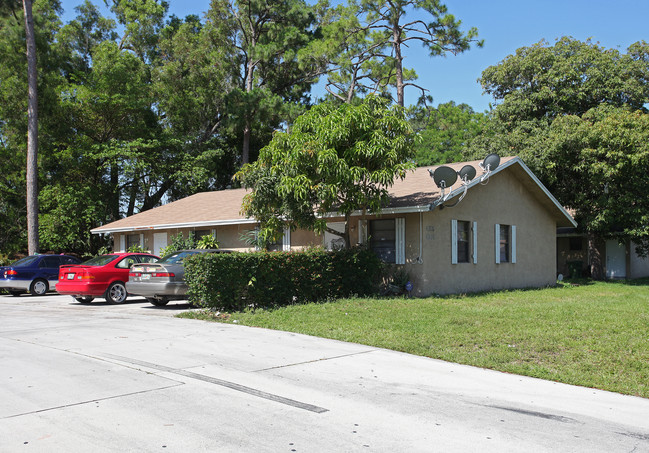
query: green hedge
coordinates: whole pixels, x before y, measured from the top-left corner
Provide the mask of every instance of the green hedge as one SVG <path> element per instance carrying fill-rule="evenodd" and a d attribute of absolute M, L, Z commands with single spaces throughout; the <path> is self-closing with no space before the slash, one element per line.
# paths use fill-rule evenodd
<path fill-rule="evenodd" d="M 267 308 L 297 303 L 312 302 L 355 295 L 366 296 L 377 293 L 382 270 L 382 263 L 374 253 L 366 249 L 355 249 L 330 252 L 318 249 L 299 252 L 262 252 L 219 254 L 199 254 L 185 260 L 185 279 L 189 287 L 189 299 L 192 303 L 217 309 L 232 311 L 241 310 L 251 306 Z"/>

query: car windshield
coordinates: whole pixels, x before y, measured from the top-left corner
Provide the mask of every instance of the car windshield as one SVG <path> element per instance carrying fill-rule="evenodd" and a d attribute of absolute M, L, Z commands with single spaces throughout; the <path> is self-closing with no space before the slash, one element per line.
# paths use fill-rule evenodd
<path fill-rule="evenodd" d="M 170 255 L 164 257 L 157 263 L 164 264 L 181 264 L 186 257 L 200 253 L 199 251 L 182 251 L 180 252 L 176 252 Z"/>
<path fill-rule="evenodd" d="M 118 258 L 120 256 L 118 255 L 100 255 L 84 262 L 83 265 L 94 266 L 101 266 L 105 265 Z"/>

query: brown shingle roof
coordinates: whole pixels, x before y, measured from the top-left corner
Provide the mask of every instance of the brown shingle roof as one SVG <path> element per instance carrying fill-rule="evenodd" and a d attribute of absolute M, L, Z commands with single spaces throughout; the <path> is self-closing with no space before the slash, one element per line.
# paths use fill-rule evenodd
<path fill-rule="evenodd" d="M 404 180 L 395 180 L 394 185 L 389 189 L 391 200 L 389 208 L 409 207 L 429 205 L 440 196 L 441 191 L 433 181 L 428 170 L 434 171 L 438 166 L 431 166 L 429 167 L 418 167 L 412 173 L 408 173 Z M 457 171 L 466 165 L 471 165 L 476 169 L 477 173 L 476 178 L 482 176 L 482 171 L 479 166 L 482 160 L 463 162 L 448 164 L 443 164 Z M 501 166 L 516 158 L 514 157 L 506 157 L 501 159 Z M 460 179 L 458 179 L 451 189 L 456 190 L 462 186 Z"/>
<path fill-rule="evenodd" d="M 91 230 L 95 233 L 122 231 L 128 231 L 136 229 L 160 228 L 181 225 L 185 226 L 196 225 L 245 223 L 248 219 L 240 213 L 242 200 L 247 189 L 229 189 L 225 190 L 198 193 L 162 206 L 136 214 Z"/>
<path fill-rule="evenodd" d="M 185 198 L 108 224 L 91 230 L 95 233 L 100 233 L 176 227 L 221 225 L 247 223 L 254 223 L 254 219 L 248 219 L 241 214 L 241 204 L 247 189 L 230 189 L 226 190 L 199 193 Z M 418 207 L 424 209 L 439 197 L 441 192 L 430 177 L 429 170 L 434 170 L 437 166 L 416 168 L 413 172 L 409 172 L 403 180 L 397 179 L 389 190 L 391 198 L 388 208 L 411 208 Z M 542 200 L 549 209 L 558 208 L 559 217 L 567 215 L 554 199 L 517 157 L 506 157 L 501 159 L 501 164 L 496 173 L 516 161 L 520 163 L 524 173 L 528 173 L 532 177 L 529 186 L 537 191 L 541 190 L 540 198 L 548 198 L 542 194 L 548 195 L 550 199 Z M 472 165 L 477 171 L 477 179 L 483 173 L 479 166 L 480 161 L 445 164 L 458 172 L 465 165 Z M 455 190 L 463 186 L 459 179 L 450 189 Z"/>

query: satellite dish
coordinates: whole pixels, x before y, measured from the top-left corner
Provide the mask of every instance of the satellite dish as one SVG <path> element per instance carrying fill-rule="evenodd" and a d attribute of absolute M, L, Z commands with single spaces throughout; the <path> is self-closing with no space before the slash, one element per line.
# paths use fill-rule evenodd
<path fill-rule="evenodd" d="M 462 168 L 458 173 L 461 180 L 466 183 L 475 178 L 476 174 L 476 170 L 473 166 L 469 165 L 466 165 L 462 167 Z"/>
<path fill-rule="evenodd" d="M 496 154 L 489 154 L 480 165 L 482 169 L 486 171 L 486 172 L 493 171 L 499 166 L 500 161 L 500 157 Z"/>
<path fill-rule="evenodd" d="M 458 175 L 456 171 L 451 168 L 447 166 L 439 166 L 433 173 L 433 179 L 435 183 L 438 187 L 442 189 L 450 187 L 457 181 Z"/>

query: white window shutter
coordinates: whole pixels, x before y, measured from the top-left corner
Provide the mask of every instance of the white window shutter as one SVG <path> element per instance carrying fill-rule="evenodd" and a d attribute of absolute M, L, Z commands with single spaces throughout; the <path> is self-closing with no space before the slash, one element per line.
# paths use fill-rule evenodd
<path fill-rule="evenodd" d="M 457 225 L 457 220 L 452 218 L 451 223 L 451 264 L 458 264 L 457 246 L 458 248 Z"/>
<path fill-rule="evenodd" d="M 395 218 L 395 264 L 405 264 L 405 218 Z"/>
<path fill-rule="evenodd" d="M 283 251 L 290 251 L 291 249 L 290 230 L 289 226 L 284 228 L 283 237 Z"/>
<path fill-rule="evenodd" d="M 472 234 L 473 242 L 472 252 L 473 254 L 473 263 L 476 264 L 478 263 L 477 240 L 478 239 L 477 234 L 477 222 L 474 221 L 473 224 Z"/>
<path fill-rule="evenodd" d="M 512 263 L 516 263 L 516 226 L 512 224 L 511 229 L 511 261 Z"/>
<path fill-rule="evenodd" d="M 126 251 L 126 236 L 127 235 L 123 234 L 119 236 L 119 251 L 122 252 Z"/>
<path fill-rule="evenodd" d="M 144 235 L 142 232 L 139 236 L 139 243 L 140 247 L 144 248 Z"/>
<path fill-rule="evenodd" d="M 496 264 L 500 264 L 500 224 L 495 224 L 495 262 Z"/>

